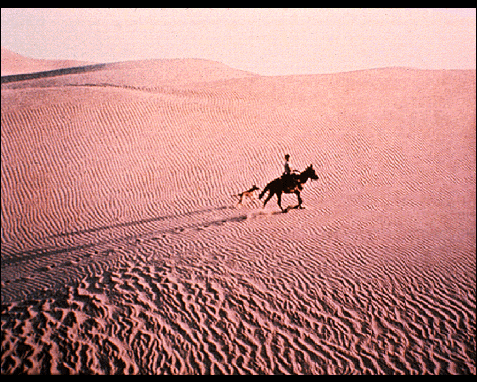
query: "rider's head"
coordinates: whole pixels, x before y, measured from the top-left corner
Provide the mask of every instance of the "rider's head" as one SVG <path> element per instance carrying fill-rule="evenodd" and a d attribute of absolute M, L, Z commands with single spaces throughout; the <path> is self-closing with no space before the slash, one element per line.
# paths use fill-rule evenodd
<path fill-rule="evenodd" d="M 285 155 L 285 160 L 287 160 L 288 161 L 290 157 L 290 155 L 288 154 Z"/>

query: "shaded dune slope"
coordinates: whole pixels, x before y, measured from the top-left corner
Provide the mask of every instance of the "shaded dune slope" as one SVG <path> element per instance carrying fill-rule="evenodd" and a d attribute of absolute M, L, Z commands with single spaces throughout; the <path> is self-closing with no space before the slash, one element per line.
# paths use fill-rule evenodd
<path fill-rule="evenodd" d="M 475 373 L 475 71 L 422 71 L 394 68 L 331 75 L 262 77 L 198 60 L 175 62 L 122 63 L 93 72 L 32 79 L 2 86 L 2 372 L 115 373 Z M 261 188 L 280 174 L 283 153 L 290 153 L 297 170 L 312 163 L 321 179 L 307 184 L 302 194 L 306 210 L 279 214 L 274 198 L 263 211 L 255 201 L 236 209 L 233 195 L 256 184 Z M 295 204 L 294 196 L 286 196 L 283 204 Z"/>
<path fill-rule="evenodd" d="M 7 75 L 1 77 L 1 83 L 5 84 L 13 82 L 27 81 L 27 80 L 43 78 L 54 77 L 73 74 L 93 71 L 103 69 L 107 64 L 95 64 L 93 65 L 77 66 L 59 69 L 29 73 L 21 74 Z"/>

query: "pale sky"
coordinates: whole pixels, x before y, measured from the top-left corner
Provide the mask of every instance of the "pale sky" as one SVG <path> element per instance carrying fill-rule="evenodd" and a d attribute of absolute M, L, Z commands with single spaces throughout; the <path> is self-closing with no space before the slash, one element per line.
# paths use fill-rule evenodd
<path fill-rule="evenodd" d="M 156 58 L 203 58 L 221 62 L 234 68 L 251 71 L 263 75 L 306 74 L 329 73 L 392 66 L 404 66 L 425 69 L 476 69 L 476 9 L 470 9 L 6 9 L 2 8 L 1 13 L 1 46 L 31 58 L 70 59 L 97 62 L 109 62 Z"/>

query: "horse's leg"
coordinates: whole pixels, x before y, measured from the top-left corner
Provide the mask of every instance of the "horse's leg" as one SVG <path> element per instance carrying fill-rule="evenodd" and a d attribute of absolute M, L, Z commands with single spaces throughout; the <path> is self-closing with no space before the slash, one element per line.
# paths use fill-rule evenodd
<path fill-rule="evenodd" d="M 302 199 L 300 193 L 300 191 L 296 190 L 295 193 L 297 197 L 298 201 L 298 205 L 297 208 L 302 208 Z"/>
<path fill-rule="evenodd" d="M 281 198 L 282 194 L 281 192 L 277 192 L 277 203 L 280 208 L 282 211 L 283 212 L 284 210 L 281 205 Z"/>
<path fill-rule="evenodd" d="M 264 202 L 263 207 L 265 207 L 268 202 L 272 197 L 274 193 L 273 193 L 270 191 L 268 196 L 267 197 Z"/>

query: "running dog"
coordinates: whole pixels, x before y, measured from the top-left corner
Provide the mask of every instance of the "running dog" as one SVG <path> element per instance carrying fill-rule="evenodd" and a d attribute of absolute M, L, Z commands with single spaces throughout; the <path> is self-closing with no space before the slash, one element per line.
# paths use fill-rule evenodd
<path fill-rule="evenodd" d="M 245 198 L 250 199 L 250 200 L 254 199 L 254 192 L 259 190 L 259 188 L 255 185 L 254 185 L 248 190 L 243 192 L 236 195 L 237 196 L 239 197 L 239 200 L 236 206 L 237 207 L 242 204 Z"/>

